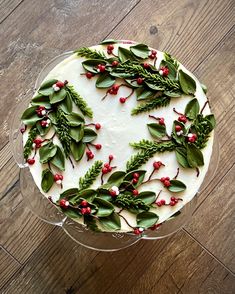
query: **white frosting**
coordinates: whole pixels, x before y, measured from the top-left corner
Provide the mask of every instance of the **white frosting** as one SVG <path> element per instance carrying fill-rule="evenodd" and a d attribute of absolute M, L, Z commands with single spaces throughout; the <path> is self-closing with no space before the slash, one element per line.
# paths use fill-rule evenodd
<path fill-rule="evenodd" d="M 39 161 L 39 153 L 35 158 L 36 161 L 34 165 L 29 166 L 31 172 L 37 186 L 46 197 L 51 196 L 55 202 L 58 198 L 60 193 L 68 188 L 78 187 L 78 181 L 86 172 L 91 167 L 95 160 L 101 160 L 106 164 L 109 154 L 114 155 L 113 165 L 117 166 L 116 170 L 125 170 L 126 163 L 135 152 L 133 148 L 129 146 L 129 142 L 137 142 L 143 139 L 147 139 L 152 140 L 147 128 L 146 123 L 156 122 L 149 118 L 147 113 L 131 116 L 131 111 L 137 104 L 135 92 L 124 104 L 120 103 L 119 98 L 127 96 L 131 90 L 125 87 L 120 88 L 117 95 L 108 95 L 105 100 L 101 101 L 101 98 L 106 94 L 106 89 L 96 89 L 95 84 L 97 78 L 88 79 L 83 75 L 79 74 L 84 72 L 81 62 L 85 60 L 74 54 L 57 65 L 47 76 L 45 80 L 53 78 L 63 81 L 68 80 L 69 84 L 73 85 L 75 89 L 87 102 L 94 112 L 94 116 L 92 120 L 86 117 L 86 122 L 100 123 L 102 128 L 97 131 L 98 135 L 94 143 L 99 143 L 103 145 L 101 150 L 94 150 L 95 156 L 93 160 L 87 161 L 86 155 L 77 163 L 75 161 L 75 169 L 73 169 L 69 161 L 66 159 L 65 168 L 65 172 L 63 172 L 63 189 L 58 185 L 54 185 L 47 194 L 41 190 L 41 174 L 43 169 L 47 168 L 47 165 L 41 165 Z M 196 195 L 208 169 L 209 164 L 212 151 L 213 139 L 212 135 L 203 151 L 205 165 L 200 168 L 200 173 L 197 178 L 195 169 L 185 169 L 180 167 L 178 179 L 182 181 L 187 185 L 187 189 L 181 193 L 171 193 L 165 189 L 160 181 L 155 181 L 142 185 L 139 190 L 152 191 L 157 193 L 163 189 L 159 199 L 165 199 L 168 204 L 171 196 L 179 197 L 184 200 L 179 202 L 174 207 L 168 206 L 157 207 L 150 210 L 158 214 L 159 218 L 158 223 L 162 223 L 179 210 Z M 166 176 L 173 178 L 177 171 L 178 166 L 174 152 L 167 152 L 163 153 L 158 153 L 144 165 L 140 168 L 149 171 L 146 175 L 146 179 L 152 170 L 152 163 L 159 160 L 166 164 L 154 175 L 158 178 Z M 172 98 L 169 106 L 151 111 L 151 114 L 160 117 L 164 117 L 167 131 L 169 135 L 172 130 L 172 124 L 179 116 L 172 111 L 174 106 L 178 111 L 183 113 L 186 105 L 192 98 L 186 95 L 180 98 Z M 181 68 L 195 79 L 197 86 L 195 95 L 197 98 L 201 109 L 207 99 L 201 87 L 199 82 L 190 72 L 180 65 Z M 136 216 L 124 210 L 121 214 L 126 217 L 128 221 L 131 225 L 136 226 Z M 130 231 L 130 228 L 121 217 L 121 231 Z M 157 68 L 163 56 L 163 52 L 157 51 Z M 93 188 L 99 187 L 101 183 L 100 176 L 94 183 Z M 93 49 L 101 50 L 105 48 L 105 45 L 93 46 Z M 29 133 L 26 131 L 22 137 L 25 144 Z M 211 113 L 208 104 L 204 110 L 204 114 Z M 54 137 L 54 143 L 60 145 L 58 138 Z M 50 138 L 54 131 L 50 131 L 46 137 Z M 128 47 L 131 45 L 125 44 L 121 44 L 122 47 Z M 117 54 L 117 45 L 115 45 L 114 53 Z M 111 173 L 109 173 L 103 177 L 107 179 Z M 117 80 L 116 83 L 119 84 L 123 81 Z M 152 59 L 148 61 L 152 64 Z M 75 107 L 74 111 L 79 111 Z M 121 209 L 116 208 L 117 212 Z M 79 222 L 84 221 L 80 218 Z"/>

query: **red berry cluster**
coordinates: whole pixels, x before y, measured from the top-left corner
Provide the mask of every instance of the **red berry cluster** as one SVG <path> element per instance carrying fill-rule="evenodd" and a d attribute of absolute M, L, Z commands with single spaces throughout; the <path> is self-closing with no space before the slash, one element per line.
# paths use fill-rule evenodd
<path fill-rule="evenodd" d="M 64 87 L 68 82 L 66 79 L 64 82 L 60 81 L 57 81 L 55 85 L 60 88 L 60 89 Z"/>
<path fill-rule="evenodd" d="M 44 120 L 42 120 L 40 121 L 40 125 L 44 128 L 48 127 L 50 123 L 50 120 L 48 119 Z"/>
<path fill-rule="evenodd" d="M 149 54 L 149 58 L 151 59 L 155 59 L 157 54 L 157 51 L 155 50 L 151 50 Z"/>
<path fill-rule="evenodd" d="M 59 205 L 60 207 L 64 209 L 68 208 L 69 206 L 69 201 L 67 199 L 63 198 L 61 200 L 60 198 Z"/>
<path fill-rule="evenodd" d="M 191 134 L 192 133 L 188 134 L 187 138 L 188 140 L 188 142 L 193 143 L 197 140 L 197 135 L 195 133 Z"/>
<path fill-rule="evenodd" d="M 87 150 L 86 153 L 88 162 L 89 160 L 94 158 L 94 155 L 92 151 L 91 150 Z"/>
<path fill-rule="evenodd" d="M 169 177 L 163 177 L 159 180 L 164 184 L 165 187 L 170 187 L 171 186 L 170 179 Z"/>
<path fill-rule="evenodd" d="M 46 113 L 46 110 L 44 106 L 40 106 L 35 110 L 37 114 L 39 117 L 43 117 Z"/>
<path fill-rule="evenodd" d="M 159 228 L 162 224 L 163 223 L 158 223 L 160 224 L 156 224 L 149 228 L 152 230 L 155 230 Z"/>
<path fill-rule="evenodd" d="M 111 172 L 114 167 L 113 167 L 110 165 L 112 160 L 113 160 L 114 156 L 113 158 L 113 155 L 109 155 L 109 162 L 104 164 L 103 168 L 102 169 L 102 173 L 103 175 L 108 173 Z"/>
<path fill-rule="evenodd" d="M 162 207 L 161 206 L 166 204 L 165 200 L 163 199 L 158 201 L 157 200 L 156 204 L 158 207 Z"/>
<path fill-rule="evenodd" d="M 101 73 L 105 72 L 106 68 L 105 65 L 101 64 L 98 64 L 97 69 L 97 71 Z"/>
<path fill-rule="evenodd" d="M 109 94 L 113 95 L 117 95 L 118 91 L 120 86 L 116 84 L 114 84 L 108 91 Z"/>
<path fill-rule="evenodd" d="M 107 46 L 107 52 L 108 54 L 112 54 L 114 49 L 114 46 L 111 44 Z"/>
<path fill-rule="evenodd" d="M 140 177 L 139 173 L 134 173 L 133 176 L 132 182 L 133 184 L 137 184 L 139 179 L 139 175 Z"/>
<path fill-rule="evenodd" d="M 55 174 L 54 177 L 54 181 L 56 182 L 60 180 L 61 182 L 63 179 L 63 175 L 59 174 Z"/>
<path fill-rule="evenodd" d="M 163 76 L 165 77 L 168 76 L 169 72 L 169 69 L 168 68 L 163 66 L 163 67 L 160 68 L 159 73 Z"/>
<path fill-rule="evenodd" d="M 182 130 L 182 127 L 179 125 L 175 125 L 175 131 L 178 132 Z"/>
<path fill-rule="evenodd" d="M 91 207 L 89 207 L 89 204 L 86 200 L 82 200 L 80 204 L 81 208 L 81 213 L 84 215 L 90 214 L 91 212 Z"/>
<path fill-rule="evenodd" d="M 34 145 L 35 143 L 35 148 L 37 148 L 37 149 L 41 147 L 41 145 L 43 142 L 44 141 L 40 138 L 37 138 L 33 140 Z"/>
<path fill-rule="evenodd" d="M 145 69 L 149 69 L 150 68 L 150 64 L 148 63 L 143 63 L 144 70 Z"/>
<path fill-rule="evenodd" d="M 178 201 L 183 199 L 180 198 L 172 197 L 171 196 L 169 205 L 171 206 L 175 206 L 178 202 Z"/>
<path fill-rule="evenodd" d="M 135 235 L 139 235 L 143 233 L 144 229 L 142 228 L 135 228 L 133 232 L 134 232 Z"/>
<path fill-rule="evenodd" d="M 187 121 L 187 117 L 185 115 L 181 115 L 178 117 L 178 121 L 184 123 L 188 122 Z"/>
<path fill-rule="evenodd" d="M 165 166 L 164 165 L 161 161 L 155 161 L 153 164 L 153 166 L 155 170 L 159 170 L 161 166 Z"/>

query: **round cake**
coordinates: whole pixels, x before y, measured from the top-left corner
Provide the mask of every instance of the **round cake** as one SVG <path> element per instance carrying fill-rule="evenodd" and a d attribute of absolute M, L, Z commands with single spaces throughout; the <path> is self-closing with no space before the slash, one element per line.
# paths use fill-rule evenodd
<path fill-rule="evenodd" d="M 152 49 L 146 45 L 130 41 L 105 40 L 100 45 L 78 49 L 52 69 L 34 95 L 29 106 L 22 115 L 24 156 L 36 185 L 45 197 L 67 216 L 94 231 L 108 231 L 131 232 L 141 235 L 147 229 L 157 230 L 163 223 L 179 214 L 181 209 L 196 195 L 205 177 L 211 158 L 213 143 L 213 130 L 215 126 L 215 119 L 210 110 L 205 87 L 178 61 L 167 53 Z"/>

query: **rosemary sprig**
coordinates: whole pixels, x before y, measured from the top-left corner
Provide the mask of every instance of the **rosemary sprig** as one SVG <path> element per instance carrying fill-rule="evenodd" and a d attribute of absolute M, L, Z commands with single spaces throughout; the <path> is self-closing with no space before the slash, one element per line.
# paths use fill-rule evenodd
<path fill-rule="evenodd" d="M 164 107 L 168 105 L 170 102 L 171 98 L 170 97 L 162 96 L 164 97 L 159 97 L 145 103 L 142 103 L 132 110 L 131 114 L 134 115 L 144 112 L 146 112 L 160 107 Z"/>
<path fill-rule="evenodd" d="M 66 89 L 70 95 L 70 96 L 73 101 L 78 107 L 83 114 L 83 115 L 87 116 L 91 118 L 93 117 L 93 113 L 91 108 L 89 107 L 88 106 L 87 102 L 75 91 L 73 86 L 66 86 Z"/>
<path fill-rule="evenodd" d="M 77 55 L 81 57 L 85 57 L 89 59 L 101 59 L 105 60 L 106 58 L 103 52 L 95 51 L 97 50 L 91 50 L 90 48 L 84 47 L 80 47 L 82 48 L 77 49 L 79 50 L 73 51 L 78 54 Z"/>
<path fill-rule="evenodd" d="M 79 179 L 79 186 L 80 190 L 83 190 L 89 188 L 95 180 L 100 173 L 101 172 L 102 164 L 103 164 L 102 161 L 96 161 L 89 170 L 88 170 L 84 176 Z"/>
<path fill-rule="evenodd" d="M 131 146 L 132 146 L 136 149 L 141 149 L 141 151 L 131 157 L 129 161 L 127 162 L 126 167 L 126 171 L 129 172 L 137 169 L 144 164 L 152 157 L 153 157 L 156 152 L 160 152 L 171 151 L 175 149 L 176 147 L 175 143 L 171 141 L 163 142 L 152 142 L 147 140 L 143 140 L 138 143 L 132 143 Z"/>
<path fill-rule="evenodd" d="M 36 137 L 39 132 L 36 126 L 37 125 L 33 126 L 30 130 L 28 134 L 28 138 L 24 146 L 24 152 L 23 152 L 25 160 L 26 158 L 27 160 L 32 150 L 32 147 L 33 141 Z"/>
<path fill-rule="evenodd" d="M 145 204 L 141 199 L 136 198 L 129 194 L 119 194 L 118 196 L 114 198 L 114 203 L 115 205 L 124 209 L 141 209 L 145 211 L 147 211 L 150 209 L 150 205 Z"/>
<path fill-rule="evenodd" d="M 126 73 L 124 74 L 130 74 L 130 76 L 140 76 L 144 78 L 145 82 L 150 83 L 163 88 L 168 91 L 177 92 L 181 91 L 180 84 L 176 81 L 171 80 L 162 76 L 158 74 L 154 74 L 150 72 L 145 69 L 139 64 L 133 63 L 135 62 L 129 63 L 131 62 L 126 62 L 120 64 L 112 71 L 118 74 Z"/>
<path fill-rule="evenodd" d="M 68 157 L 70 153 L 70 144 L 72 139 L 71 138 L 69 135 L 69 131 L 70 127 L 65 117 L 65 114 L 62 109 L 58 108 L 57 112 L 56 113 L 56 126 L 55 126 L 57 134 L 60 140 L 64 150 L 66 157 Z"/>

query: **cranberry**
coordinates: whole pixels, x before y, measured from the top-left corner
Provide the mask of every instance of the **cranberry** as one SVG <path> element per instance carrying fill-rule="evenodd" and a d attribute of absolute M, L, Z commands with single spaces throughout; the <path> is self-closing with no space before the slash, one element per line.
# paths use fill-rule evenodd
<path fill-rule="evenodd" d="M 180 125 L 176 125 L 175 127 L 175 131 L 178 132 L 182 130 L 182 127 Z"/>
<path fill-rule="evenodd" d="M 104 167 L 102 169 L 102 173 L 105 174 L 107 174 L 109 172 L 108 168 Z"/>
<path fill-rule="evenodd" d="M 115 197 L 117 195 L 116 191 L 112 190 L 109 191 L 109 192 L 112 197 Z"/>
<path fill-rule="evenodd" d="M 156 204 L 158 207 L 161 207 L 162 205 L 160 201 L 157 201 Z"/>
<path fill-rule="evenodd" d="M 114 157 L 113 155 L 109 155 L 109 160 L 112 161 Z"/>
<path fill-rule="evenodd" d="M 96 130 L 99 130 L 101 127 L 102 126 L 98 123 L 96 123 L 95 126 Z"/>
<path fill-rule="evenodd" d="M 112 167 L 110 165 L 108 168 L 108 172 L 111 172 L 112 171 Z"/>
<path fill-rule="evenodd" d="M 162 166 L 162 162 L 161 161 L 157 161 L 156 163 L 156 160 L 153 164 L 154 169 L 158 169 Z M 164 178 L 163 183 L 165 179 L 166 178 Z"/>
<path fill-rule="evenodd" d="M 176 202 L 174 201 L 170 201 L 169 205 L 171 206 L 175 206 Z"/>
<path fill-rule="evenodd" d="M 126 98 L 124 97 L 120 97 L 119 99 L 120 103 L 124 104 L 126 102 Z"/>
<path fill-rule="evenodd" d="M 81 212 L 83 215 L 87 214 L 87 208 L 83 208 L 82 207 Z"/>
<path fill-rule="evenodd" d="M 137 228 L 134 229 L 134 234 L 136 235 L 140 235 L 141 233 L 141 231 Z"/>
<path fill-rule="evenodd" d="M 165 188 L 166 187 L 170 187 L 171 185 L 171 184 L 169 180 L 165 180 L 164 183 Z"/>
<path fill-rule="evenodd" d="M 83 200 L 80 204 L 81 206 L 86 207 L 90 204 L 85 200 Z"/>
<path fill-rule="evenodd" d="M 135 177 L 132 181 L 133 184 L 137 184 L 138 183 L 138 179 L 136 178 Z"/>
<path fill-rule="evenodd" d="M 166 205 L 164 204 L 166 203 L 164 199 L 160 200 L 160 202 L 162 205 Z"/>
<path fill-rule="evenodd" d="M 177 199 L 175 197 L 171 197 L 170 199 L 171 201 L 175 201 Z"/>
<path fill-rule="evenodd" d="M 163 183 L 164 183 L 166 179 L 167 178 L 163 177 L 159 180 Z"/>
<path fill-rule="evenodd" d="M 133 179 L 134 178 L 138 179 L 140 175 L 138 174 L 140 173 L 134 173 L 133 175 Z"/>
<path fill-rule="evenodd" d="M 102 148 L 102 145 L 100 144 L 96 144 L 95 147 L 98 151 L 99 150 Z"/>
<path fill-rule="evenodd" d="M 40 124 L 42 127 L 46 127 L 47 125 L 47 121 L 46 120 L 42 120 L 41 122 L 40 120 Z"/>
<path fill-rule="evenodd" d="M 161 125 L 165 125 L 164 118 L 160 118 L 159 121 L 160 126 Z"/>
<path fill-rule="evenodd" d="M 88 207 L 86 209 L 86 214 L 90 214 L 91 213 L 91 209 L 92 208 Z"/>
<path fill-rule="evenodd" d="M 55 182 L 59 180 L 63 180 L 61 179 L 61 175 L 57 174 L 54 175 L 54 180 Z"/>
<path fill-rule="evenodd" d="M 136 189 L 132 191 L 132 193 L 135 197 L 136 196 L 139 194 L 138 189 L 137 191 Z"/>
<path fill-rule="evenodd" d="M 90 79 L 94 76 L 91 72 L 86 72 L 86 76 L 89 80 Z"/>
<path fill-rule="evenodd" d="M 30 165 L 33 165 L 35 163 L 35 159 L 33 158 L 29 159 L 27 159 L 27 163 Z"/>
<path fill-rule="evenodd" d="M 106 68 L 105 65 L 100 64 L 96 67 L 100 70 L 98 71 L 102 73 L 105 72 Z"/>
<path fill-rule="evenodd" d="M 116 84 L 115 83 L 112 87 L 113 91 L 118 91 L 120 86 Z"/>

